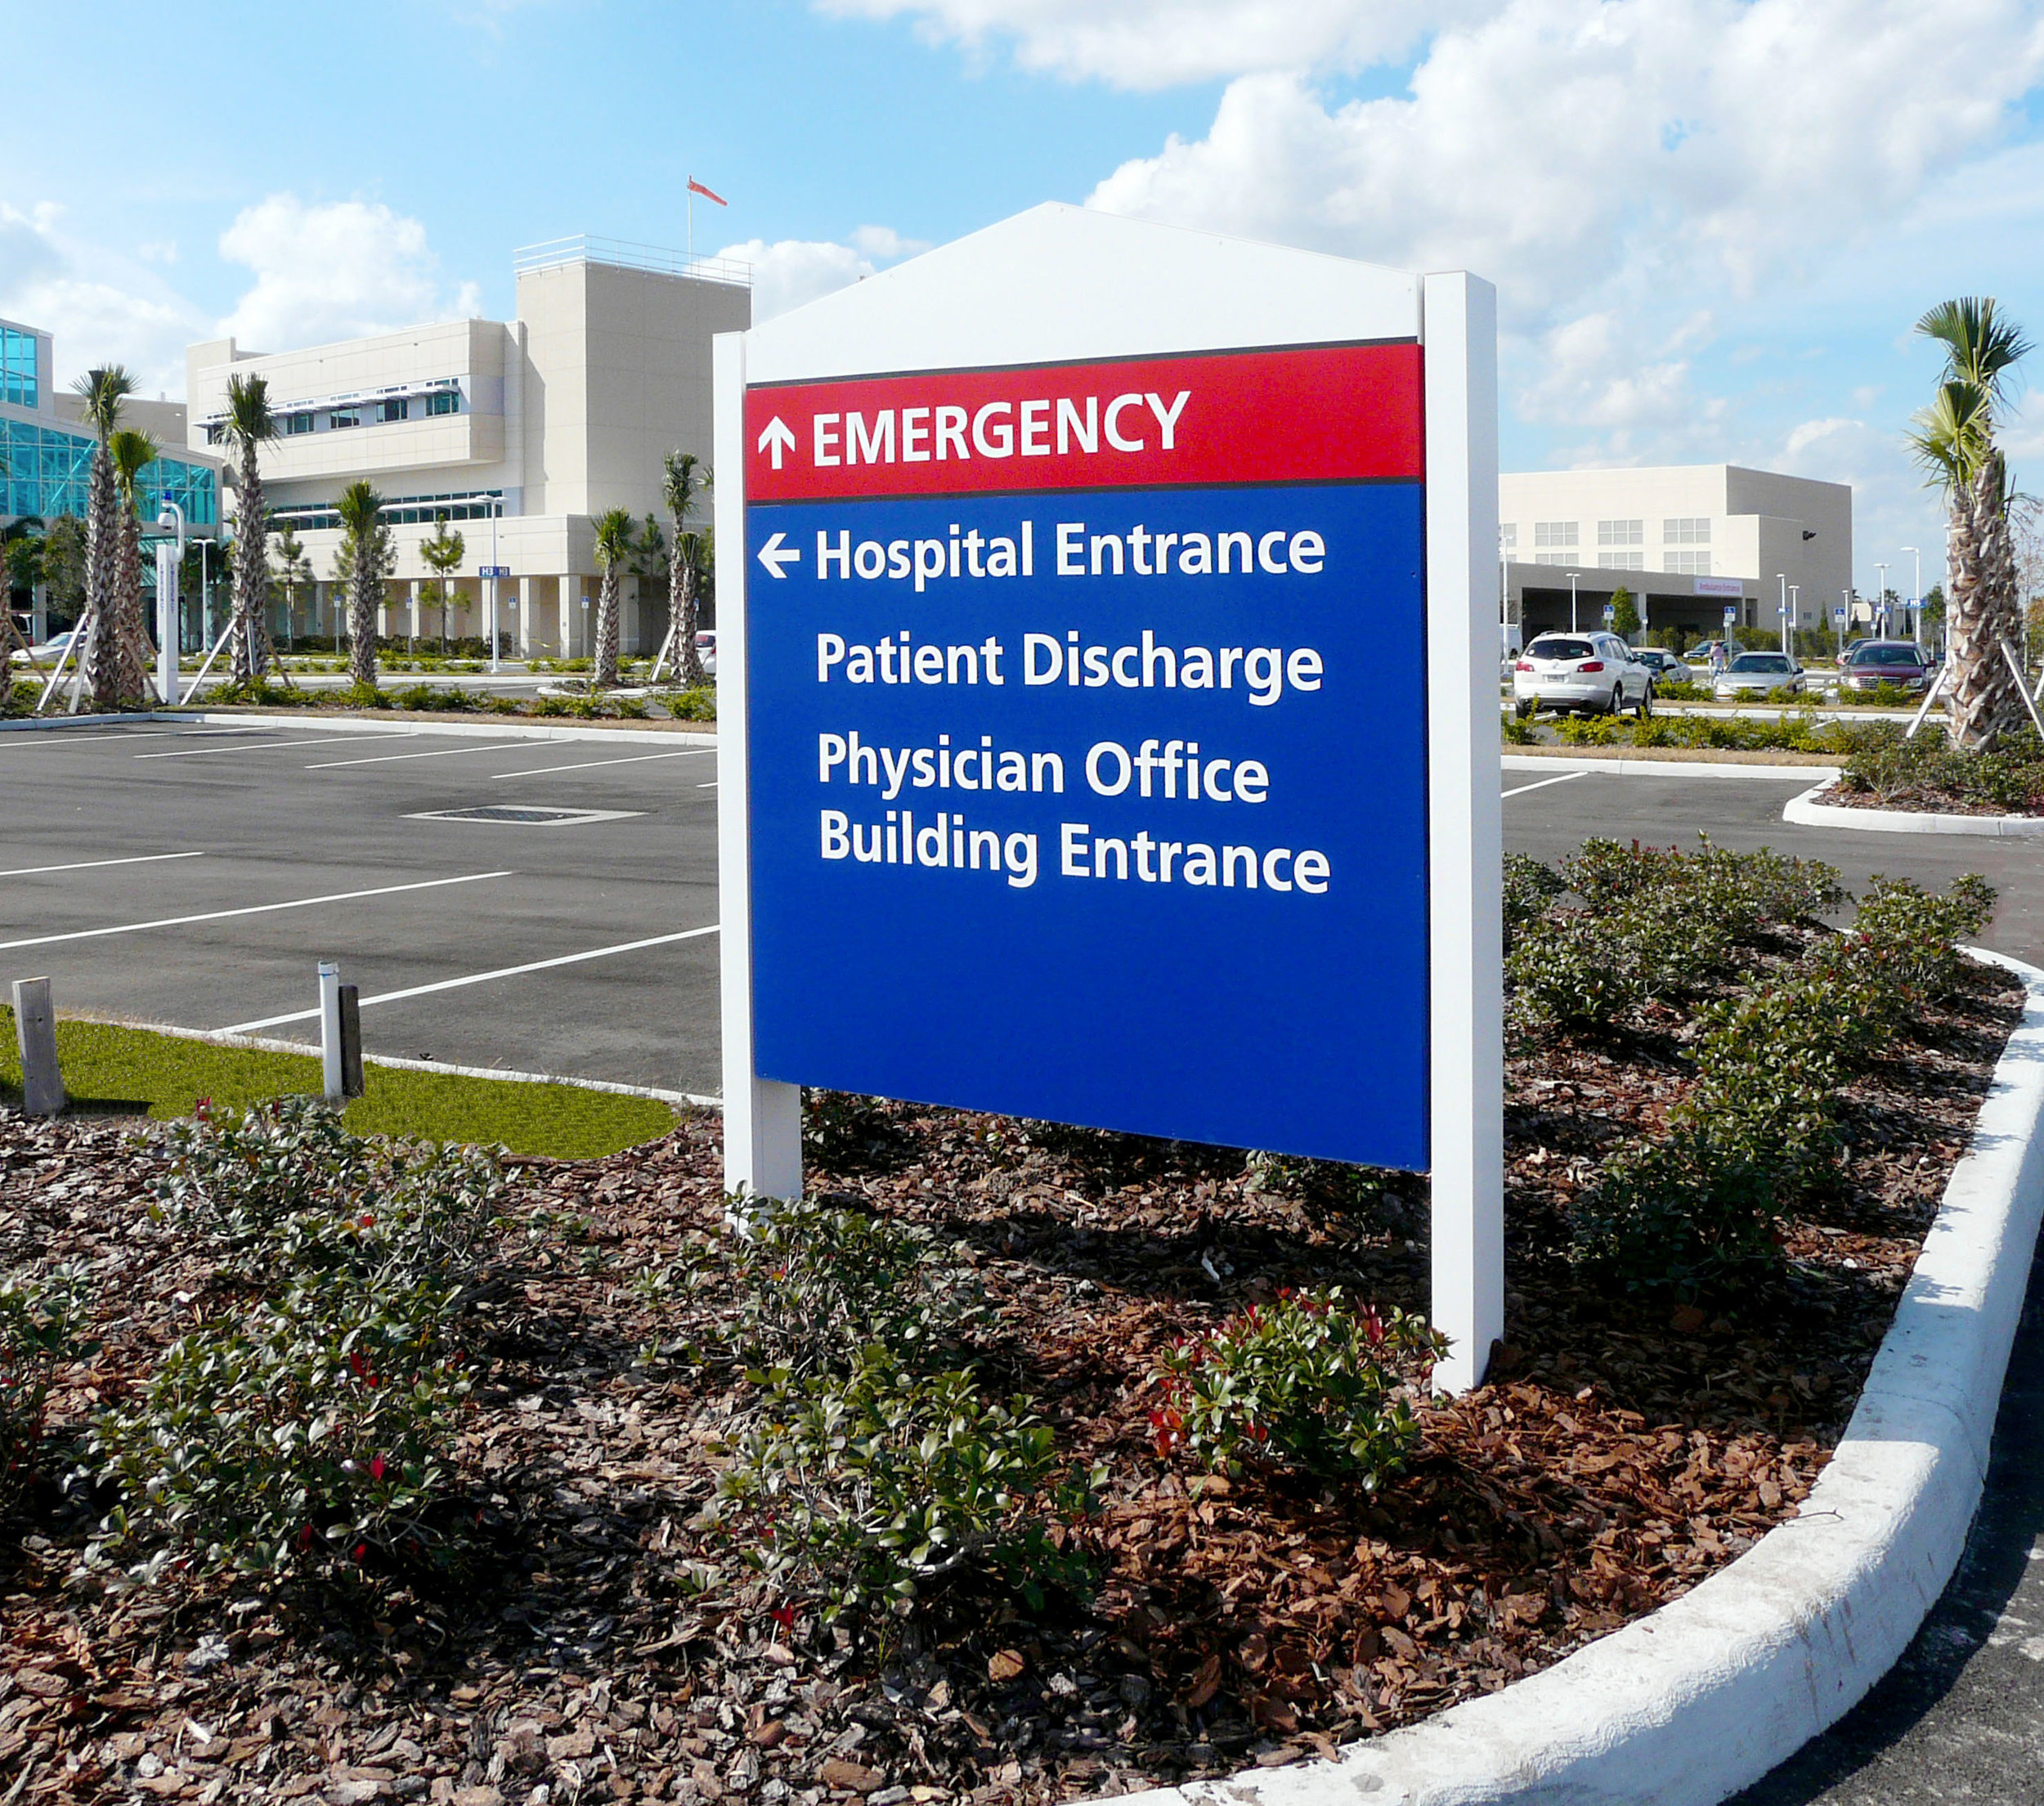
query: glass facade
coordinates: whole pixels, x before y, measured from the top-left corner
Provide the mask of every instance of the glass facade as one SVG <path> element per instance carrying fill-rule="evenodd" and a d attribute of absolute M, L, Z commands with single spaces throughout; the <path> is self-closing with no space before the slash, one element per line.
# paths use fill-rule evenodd
<path fill-rule="evenodd" d="M 65 513 L 83 518 L 89 506 L 88 483 L 95 441 L 89 437 L 12 419 L 0 419 L 0 516 L 37 516 L 47 522 Z M 152 520 L 166 497 L 183 509 L 190 528 L 211 527 L 218 525 L 217 487 L 213 471 L 173 458 L 161 457 L 143 468 L 138 486 L 139 509 L 146 522 Z"/>
<path fill-rule="evenodd" d="M 500 491 L 468 491 L 436 495 L 397 497 L 383 501 L 379 517 L 386 525 L 430 525 L 444 515 L 450 522 L 487 519 L 501 513 L 502 499 Z M 274 530 L 287 524 L 300 531 L 338 530 L 341 520 L 332 503 L 308 503 L 280 506 L 270 510 L 268 518 Z"/>
<path fill-rule="evenodd" d="M 37 360 L 37 342 L 34 334 L 0 325 L 0 401 L 32 410 L 40 407 Z"/>

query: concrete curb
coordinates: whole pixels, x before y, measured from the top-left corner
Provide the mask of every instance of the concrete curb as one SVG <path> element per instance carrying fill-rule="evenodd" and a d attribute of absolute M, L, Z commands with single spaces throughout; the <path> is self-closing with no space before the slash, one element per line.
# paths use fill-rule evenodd
<path fill-rule="evenodd" d="M 365 1065 L 523 1083 L 547 1084 L 648 1098 L 679 1105 L 722 1110 L 721 1098 L 665 1089 L 567 1076 L 472 1066 L 365 1053 Z M 132 1019 L 92 1016 L 65 1020 L 100 1022 L 208 1044 L 317 1058 L 319 1044 L 294 1042 L 278 1037 L 233 1034 Z"/>
<path fill-rule="evenodd" d="M 256 726 L 285 728 L 301 725 L 369 734 L 425 735 L 464 737 L 607 742 L 643 746 L 675 742 L 688 747 L 712 749 L 718 744 L 715 735 L 658 728 L 639 729 L 505 721 L 473 722 L 387 721 L 350 715 L 321 715 L 301 719 L 284 716 L 202 711 L 195 714 L 158 712 L 150 719 L 202 723 L 208 725 Z"/>
<path fill-rule="evenodd" d="M 1768 764 L 1701 760 L 1647 760 L 1506 754 L 1501 756 L 1502 769 L 1513 772 L 1543 772 L 1553 774 L 1580 771 L 1632 777 L 1693 776 L 1730 777 L 1806 782 L 1814 771 L 1827 771 L 1835 778 L 1836 766 Z"/>
<path fill-rule="evenodd" d="M 2029 993 L 2024 1016 L 2006 1050 L 1844 1438 L 1797 1517 L 1777 1527 L 1744 1556 L 1676 1602 L 1499 1693 L 1467 1702 L 1429 1722 L 1347 1748 L 1337 1761 L 1244 1772 L 1226 1780 L 1123 1797 L 1126 1806 L 1713 1806 L 1765 1774 L 1853 1706 L 1899 1656 L 1954 1570 L 1982 1490 L 2000 1390 L 2024 1294 L 2044 1194 L 2044 972 L 1996 954 L 1976 955 L 2021 976 Z"/>
<path fill-rule="evenodd" d="M 1928 833 L 2008 838 L 2044 838 L 2044 817 L 1977 816 L 1953 813 L 1871 809 L 1826 804 L 1816 800 L 1837 780 L 1834 776 L 1791 799 L 1783 809 L 1783 820 L 1794 824 L 1881 832 Z"/>

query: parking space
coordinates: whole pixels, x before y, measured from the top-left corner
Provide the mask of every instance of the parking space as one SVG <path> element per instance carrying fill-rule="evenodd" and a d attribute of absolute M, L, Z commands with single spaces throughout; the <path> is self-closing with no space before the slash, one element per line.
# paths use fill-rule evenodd
<path fill-rule="evenodd" d="M 1940 890 L 1964 873 L 1978 872 L 1998 888 L 2000 903 L 1984 943 L 2012 956 L 2044 965 L 2044 841 L 1945 835 L 1903 834 L 1795 826 L 1782 820 L 1783 804 L 1822 773 L 1799 773 L 1804 781 L 1775 774 L 1783 768 L 1756 768 L 1770 775 L 1672 773 L 1631 776 L 1598 770 L 1578 774 L 1508 770 L 1503 784 L 1505 847 L 1551 862 L 1594 836 L 1693 847 L 1700 833 L 1726 848 L 1748 851 L 1760 847 L 1827 862 L 1840 870 L 1848 887 L 1860 893 L 1876 874 L 1908 878 Z"/>
<path fill-rule="evenodd" d="M 316 961 L 335 957 L 362 995 L 364 1043 L 370 1052 L 573 1074 L 712 1094 L 719 1089 L 714 753 L 698 746 L 348 733 L 329 724 L 230 729 L 139 723 L 132 728 L 0 735 L 0 981 L 47 972 L 63 1010 L 314 1040 Z"/>

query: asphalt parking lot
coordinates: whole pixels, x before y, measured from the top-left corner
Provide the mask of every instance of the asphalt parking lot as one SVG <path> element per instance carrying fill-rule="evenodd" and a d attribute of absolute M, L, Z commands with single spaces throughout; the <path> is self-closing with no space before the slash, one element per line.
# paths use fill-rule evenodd
<path fill-rule="evenodd" d="M 316 1041 L 316 962 L 334 957 L 361 993 L 364 1046 L 370 1053 L 587 1077 L 710 1095 L 719 1090 L 714 751 L 679 737 L 642 737 L 634 742 L 354 733 L 328 723 L 233 729 L 140 722 L 132 726 L 0 734 L 0 981 L 48 973 L 60 1011 Z M 567 822 L 417 820 L 427 812 L 507 805 L 593 812 L 599 818 Z"/>

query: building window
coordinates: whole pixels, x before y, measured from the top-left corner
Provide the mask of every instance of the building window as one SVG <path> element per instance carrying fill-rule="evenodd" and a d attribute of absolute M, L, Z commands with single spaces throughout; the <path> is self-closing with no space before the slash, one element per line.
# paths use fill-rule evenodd
<path fill-rule="evenodd" d="M 1643 519 L 1602 520 L 1598 522 L 1598 544 L 1604 546 L 1627 546 L 1643 544 Z"/>
<path fill-rule="evenodd" d="M 328 423 L 330 429 L 337 430 L 357 427 L 361 423 L 359 410 L 349 409 L 329 413 Z"/>
<path fill-rule="evenodd" d="M 1664 572 L 1706 576 L 1711 575 L 1711 553 L 1706 552 L 1670 552 L 1663 555 L 1662 567 Z"/>
<path fill-rule="evenodd" d="M 1501 551 L 1508 553 L 1517 550 L 1517 525 L 1513 523 L 1501 525 L 1499 531 L 1499 544 Z"/>
<path fill-rule="evenodd" d="M 1664 544 L 1709 544 L 1711 540 L 1710 518 L 1672 518 L 1664 519 Z"/>
<path fill-rule="evenodd" d="M 314 415 L 310 412 L 301 411 L 285 415 L 284 420 L 284 431 L 287 437 L 310 433 L 314 431 Z"/>
<path fill-rule="evenodd" d="M 1573 548 L 1578 544 L 1578 522 L 1536 522 L 1535 528 L 1535 545 L 1539 548 Z"/>
<path fill-rule="evenodd" d="M 383 401 L 379 406 L 379 420 L 384 423 L 405 421 L 409 416 L 409 403 L 405 398 Z"/>
<path fill-rule="evenodd" d="M 0 401 L 34 410 L 40 407 L 35 335 L 0 325 Z"/>
<path fill-rule="evenodd" d="M 426 398 L 427 413 L 433 416 L 455 414 L 459 412 L 460 398 L 459 392 L 454 390 L 433 392 Z"/>
<path fill-rule="evenodd" d="M 1645 567 L 1643 551 L 1626 552 L 1599 552 L 1597 561 L 1599 569 L 1629 571 L 1643 571 Z"/>
<path fill-rule="evenodd" d="M 1567 566 L 1577 562 L 1574 553 L 1564 552 L 1537 552 L 1533 555 L 1532 562 L 1537 565 L 1553 566 Z"/>

